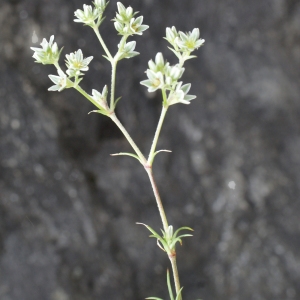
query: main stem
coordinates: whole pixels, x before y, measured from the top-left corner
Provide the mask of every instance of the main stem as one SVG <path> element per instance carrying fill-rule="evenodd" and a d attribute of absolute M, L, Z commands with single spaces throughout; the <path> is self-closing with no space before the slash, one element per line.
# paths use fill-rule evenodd
<path fill-rule="evenodd" d="M 158 208 L 163 225 L 164 231 L 167 232 L 168 228 L 168 223 L 166 215 L 164 209 L 159 192 L 153 175 L 152 168 L 153 167 L 147 167 L 146 165 L 145 169 L 149 177 L 151 184 Z"/>
<path fill-rule="evenodd" d="M 175 250 L 173 256 L 169 256 L 169 257 L 172 267 L 173 274 L 175 286 L 176 292 L 177 295 L 179 293 L 181 288 L 180 284 L 179 275 L 177 267 L 176 258 L 176 253 Z M 178 299 L 178 300 L 182 300 L 182 296 L 180 295 Z"/>
<path fill-rule="evenodd" d="M 114 123 L 118 126 L 140 159 L 141 163 L 143 164 L 146 171 L 149 177 L 157 205 L 162 222 L 164 231 L 167 231 L 168 227 L 168 223 L 167 219 L 162 202 L 154 177 L 152 169 L 152 166 L 148 164 L 148 162 L 135 143 L 127 131 L 114 113 L 111 113 L 110 117 Z M 176 292 L 177 295 L 180 290 L 180 283 L 176 260 L 176 252 L 174 251 L 169 257 L 171 263 Z M 166 111 L 167 109 L 163 108 L 158 127 L 155 134 L 156 142 L 158 138 Z M 154 153 L 155 147 L 154 145 L 152 152 Z M 178 300 L 182 300 L 181 295 Z"/>

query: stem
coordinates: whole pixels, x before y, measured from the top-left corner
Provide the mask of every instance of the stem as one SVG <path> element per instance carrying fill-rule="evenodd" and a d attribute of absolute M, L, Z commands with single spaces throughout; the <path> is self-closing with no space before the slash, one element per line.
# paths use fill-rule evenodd
<path fill-rule="evenodd" d="M 114 60 L 113 59 L 113 58 L 108 49 L 106 46 L 105 42 L 103 40 L 101 35 L 100 35 L 98 27 L 97 28 L 93 28 L 94 31 L 96 35 L 97 36 L 100 43 L 106 54 L 110 61 Z"/>
<path fill-rule="evenodd" d="M 169 256 L 171 262 L 173 274 L 175 286 L 176 292 L 176 294 L 178 294 L 181 288 L 180 284 L 179 275 L 176 262 L 176 253 L 174 252 L 173 256 Z M 178 300 L 182 300 L 181 294 Z"/>
<path fill-rule="evenodd" d="M 115 89 L 116 77 L 117 61 L 113 59 L 111 62 L 112 67 L 111 80 L 111 93 L 110 104 L 110 108 L 113 112 L 114 110 L 114 104 L 115 98 L 114 100 L 115 94 Z"/>
<path fill-rule="evenodd" d="M 159 212 L 164 229 L 165 232 L 167 232 L 168 228 L 168 223 L 167 219 L 163 206 L 159 192 L 153 175 L 152 168 L 150 167 L 145 167 L 145 169 L 149 177 L 151 184 L 155 197 Z"/>
<path fill-rule="evenodd" d="M 113 113 L 108 116 L 112 119 L 112 120 L 118 127 L 124 135 L 127 140 L 134 150 L 139 158 L 141 163 L 144 165 L 148 164 L 146 159 L 140 150 L 131 137 L 127 131 L 117 117 L 113 111 Z"/>
<path fill-rule="evenodd" d="M 166 113 L 168 108 L 167 106 L 163 106 L 162 109 L 160 117 L 153 140 L 150 151 L 148 158 L 148 161 L 147 161 L 150 166 L 152 165 L 155 154 L 155 152 L 158 140 L 161 130 Z"/>
<path fill-rule="evenodd" d="M 146 168 L 145 166 L 145 170 L 146 170 L 150 180 L 151 184 L 155 197 L 159 212 L 163 224 L 164 230 L 166 233 L 168 228 L 168 223 L 166 215 L 163 206 L 159 192 L 153 175 L 152 168 Z M 178 294 L 180 290 L 180 283 L 176 260 L 176 254 L 175 250 L 173 250 L 171 255 L 169 255 L 170 262 L 171 262 L 174 281 L 175 284 L 176 294 Z M 180 295 L 178 300 L 182 300 L 182 298 Z"/>

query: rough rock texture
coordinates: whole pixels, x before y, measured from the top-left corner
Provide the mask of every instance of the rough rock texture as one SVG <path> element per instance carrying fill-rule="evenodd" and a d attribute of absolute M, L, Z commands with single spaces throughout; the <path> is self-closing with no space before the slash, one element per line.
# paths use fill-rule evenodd
<path fill-rule="evenodd" d="M 224 300 L 281 300 L 300 299 L 300 89 L 300 0 L 209 1 L 201 0 L 134 0 L 122 2 L 141 12 L 150 28 L 142 37 L 137 37 L 137 50 L 143 55 L 120 63 L 116 94 L 123 97 L 118 107 L 118 115 L 145 153 L 149 148 L 159 115 L 161 103 L 159 95 L 149 95 L 138 82 L 143 79 L 148 60 L 161 50 L 171 63 L 177 62 L 163 38 L 165 27 L 174 25 L 185 32 L 199 26 L 207 44 L 197 53 L 198 58 L 187 63 L 184 81 L 192 83 L 192 94 L 199 96 L 190 106 L 176 105 L 169 110 L 159 144 L 161 148 L 172 149 L 172 154 L 160 154 L 155 163 L 155 174 L 170 222 L 175 226 L 192 226 L 195 230 L 194 237 L 186 240 L 177 253 L 185 299 Z M 102 115 L 87 114 L 93 107 L 73 90 L 57 93 L 46 92 L 50 84 L 47 74 L 56 72 L 51 67 L 34 64 L 30 47 L 37 36 L 39 40 L 54 34 L 59 45 L 64 45 L 64 55 L 81 47 L 86 56 L 94 55 L 91 69 L 81 85 L 90 92 L 92 88 L 100 89 L 109 82 L 110 70 L 96 39 L 89 28 L 73 22 L 73 10 L 82 8 L 83 0 L 0 0 L 0 292 L 0 300 L 92 300 L 106 299 L 139 300 L 151 295 L 168 299 L 165 283 L 165 271 L 170 263 L 144 228 L 135 224 L 138 220 L 159 229 L 161 225 L 148 179 L 142 167 L 133 159 L 126 157 L 110 157 L 108 154 L 131 149 L 112 123 Z M 111 0 L 102 31 L 110 49 L 116 49 L 118 38 L 111 22 L 116 8 L 116 0 Z"/>

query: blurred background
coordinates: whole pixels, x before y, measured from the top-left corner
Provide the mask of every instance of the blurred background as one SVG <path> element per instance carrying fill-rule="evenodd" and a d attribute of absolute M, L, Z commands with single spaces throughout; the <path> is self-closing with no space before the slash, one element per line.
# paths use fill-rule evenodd
<path fill-rule="evenodd" d="M 192 84 L 191 93 L 198 96 L 189 106 L 179 104 L 170 107 L 158 146 L 173 152 L 160 154 L 154 163 L 154 171 L 169 220 L 174 227 L 187 226 L 194 228 L 194 237 L 185 239 L 182 247 L 178 246 L 178 263 L 185 300 L 279 300 L 300 299 L 300 84 L 300 0 L 256 0 L 248 1 L 226 0 L 124 0 L 122 4 L 131 6 L 144 16 L 144 23 L 151 26 L 143 35 L 134 37 L 141 55 L 119 63 L 116 96 L 122 96 L 116 113 L 146 155 L 149 149 L 161 109 L 160 94 L 150 94 L 138 83 L 144 79 L 148 61 L 161 51 L 172 65 L 177 62 L 164 39 L 165 28 L 175 25 L 178 30 L 189 31 L 198 26 L 206 43 L 197 52 L 197 59 L 187 61 L 183 82 Z M 144 222 L 159 231 L 161 224 L 147 175 L 137 161 L 128 157 L 110 157 L 110 153 L 131 150 L 126 141 L 112 122 L 100 114 L 88 114 L 94 107 L 73 89 L 59 93 L 46 91 L 52 84 L 47 74 L 56 74 L 54 67 L 35 64 L 30 46 L 38 47 L 42 40 L 54 34 L 59 47 L 64 46 L 61 63 L 65 55 L 81 48 L 85 56 L 95 56 L 81 85 L 90 94 L 93 87 L 100 91 L 110 80 L 110 65 L 103 57 L 104 53 L 90 28 L 74 22 L 74 11 L 87 2 L 79 0 L 0 0 L 0 300 L 137 300 L 152 296 L 168 299 L 166 284 L 166 269 L 170 267 L 167 257 L 156 245 L 146 229 L 134 222 Z M 111 0 L 101 30 L 109 49 L 115 54 L 119 40 L 111 20 L 115 15 L 117 0 Z"/>

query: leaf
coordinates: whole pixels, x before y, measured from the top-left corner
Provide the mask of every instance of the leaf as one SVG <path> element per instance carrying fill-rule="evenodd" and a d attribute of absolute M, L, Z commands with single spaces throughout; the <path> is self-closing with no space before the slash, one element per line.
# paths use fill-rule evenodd
<path fill-rule="evenodd" d="M 167 283 L 169 294 L 171 300 L 175 300 L 174 299 L 173 293 L 170 281 L 170 276 L 168 268 L 167 270 Z"/>
<path fill-rule="evenodd" d="M 188 227 L 182 227 L 178 229 L 177 229 L 174 234 L 173 236 L 176 237 L 178 233 L 182 230 L 186 230 L 185 229 L 187 230 L 194 231 L 192 228 Z"/>
<path fill-rule="evenodd" d="M 136 154 L 123 152 L 119 152 L 121 153 L 109 154 L 112 156 L 121 156 L 121 155 L 134 157 L 135 158 L 139 161 L 141 162 L 139 158 Z"/>
<path fill-rule="evenodd" d="M 170 153 L 173 151 L 169 150 L 164 149 L 160 150 L 159 150 L 154 153 L 153 158 L 159 153 L 162 152 L 166 152 Z"/>
<path fill-rule="evenodd" d="M 93 110 L 91 111 L 87 114 L 94 113 L 99 113 L 107 116 L 107 112 L 99 110 Z"/>
<path fill-rule="evenodd" d="M 120 101 L 122 97 L 120 97 L 116 99 L 114 103 L 114 109 L 115 109 L 117 104 L 119 101 L 119 99 Z"/>
<path fill-rule="evenodd" d="M 183 287 L 182 287 L 179 291 L 177 295 L 175 300 L 177 300 L 181 299 L 181 294 Z"/>

